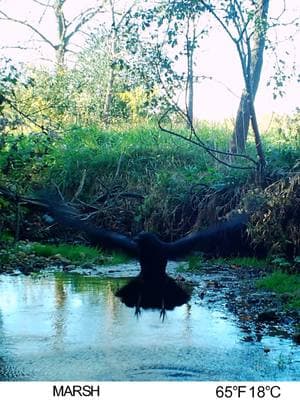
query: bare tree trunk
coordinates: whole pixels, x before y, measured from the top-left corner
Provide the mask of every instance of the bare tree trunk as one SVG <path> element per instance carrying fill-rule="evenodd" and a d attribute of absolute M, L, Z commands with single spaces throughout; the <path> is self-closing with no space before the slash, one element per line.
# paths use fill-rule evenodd
<path fill-rule="evenodd" d="M 187 113 L 189 125 L 193 125 L 194 113 L 193 107 L 194 105 L 194 87 L 193 62 L 193 58 L 191 54 L 188 60 L 188 65 L 187 86 L 188 97 L 187 106 Z"/>
<path fill-rule="evenodd" d="M 114 0 L 109 0 L 111 16 L 111 33 L 110 56 L 110 69 L 107 89 L 103 112 L 103 121 L 106 127 L 110 122 L 111 107 L 112 105 L 114 84 L 116 75 L 113 64 L 117 56 L 118 27 L 119 28 L 116 18 L 115 4 Z"/>
<path fill-rule="evenodd" d="M 196 38 L 196 25 L 194 17 L 188 19 L 186 38 L 187 72 L 186 98 L 186 107 L 188 122 L 188 127 L 193 126 L 194 116 L 194 68 L 193 70 L 194 64 L 194 54 Z M 190 26 L 191 25 L 192 32 L 190 35 Z"/>
<path fill-rule="evenodd" d="M 65 54 L 66 52 L 64 47 L 62 46 L 57 46 L 57 48 L 55 52 L 56 66 L 56 71 L 59 72 L 59 71 L 64 69 L 65 65 Z"/>
<path fill-rule="evenodd" d="M 113 90 L 115 78 L 115 72 L 112 66 L 111 67 L 109 75 L 108 84 L 105 101 L 104 105 L 103 116 L 103 121 L 105 125 L 105 126 L 109 125 L 110 121 L 111 108 L 112 104 L 113 94 Z"/>
<path fill-rule="evenodd" d="M 247 134 L 249 129 L 250 117 L 249 98 L 246 91 L 244 91 L 241 97 L 236 117 L 234 129 L 232 138 L 231 143 L 231 151 L 235 153 L 245 152 L 245 145 L 247 138 Z"/>
<path fill-rule="evenodd" d="M 67 49 L 68 40 L 66 36 L 66 23 L 64 14 L 63 7 L 65 0 L 56 0 L 53 6 L 54 12 L 56 17 L 58 34 L 59 42 L 59 44 L 55 46 L 55 50 L 56 64 L 57 70 L 63 69 L 64 67 L 65 61 L 66 47 Z"/>
<path fill-rule="evenodd" d="M 56 46 L 55 51 L 55 55 L 57 67 L 59 69 L 64 67 L 65 60 L 66 46 L 66 23 L 64 14 L 63 7 L 65 0 L 56 0 L 53 7 L 56 18 L 58 34 L 59 44 Z"/>
<path fill-rule="evenodd" d="M 254 102 L 260 79 L 263 62 L 263 54 L 265 46 L 265 30 L 264 25 L 267 19 L 269 4 L 269 0 L 260 0 L 260 13 L 259 17 L 260 21 L 260 26 L 256 31 L 254 38 L 254 44 L 251 57 L 250 75 L 249 79 L 251 86 L 252 99 L 249 98 L 249 94 L 246 90 L 242 94 L 237 114 L 231 145 L 231 151 L 240 153 L 245 151 L 245 147 L 248 133 L 251 116 L 251 100 Z"/>
<path fill-rule="evenodd" d="M 257 175 L 257 182 L 261 187 L 264 183 L 265 179 L 265 170 L 266 162 L 263 148 L 261 140 L 261 136 L 259 131 L 254 104 L 253 101 L 250 101 L 250 107 L 251 123 L 254 134 L 255 139 L 256 149 L 258 157 L 257 172 L 256 177 Z"/>

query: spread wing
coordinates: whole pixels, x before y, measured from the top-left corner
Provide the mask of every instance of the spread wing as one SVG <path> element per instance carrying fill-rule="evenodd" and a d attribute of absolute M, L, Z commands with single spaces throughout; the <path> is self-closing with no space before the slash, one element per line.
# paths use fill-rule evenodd
<path fill-rule="evenodd" d="M 136 242 L 125 235 L 112 231 L 97 227 L 87 222 L 80 219 L 80 218 L 74 209 L 64 203 L 43 198 L 43 203 L 46 203 L 48 211 L 56 221 L 65 226 L 84 232 L 88 239 L 93 245 L 97 245 L 105 249 L 111 249 L 120 250 L 133 257 L 138 257 L 138 247 Z"/>
<path fill-rule="evenodd" d="M 171 243 L 166 243 L 166 250 L 168 259 L 173 260 L 183 257 L 194 251 L 200 251 L 209 254 L 221 256 L 228 256 L 234 253 L 236 254 L 239 250 L 245 249 L 247 245 L 245 238 L 246 238 L 246 226 L 248 221 L 248 217 L 245 213 L 238 216 L 228 221 L 207 228 L 202 231 L 197 232 Z"/>

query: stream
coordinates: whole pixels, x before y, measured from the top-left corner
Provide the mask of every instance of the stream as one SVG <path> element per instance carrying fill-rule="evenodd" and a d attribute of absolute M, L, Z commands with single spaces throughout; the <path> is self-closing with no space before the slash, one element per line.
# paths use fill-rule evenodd
<path fill-rule="evenodd" d="M 300 380 L 300 347 L 290 339 L 280 336 L 263 335 L 259 340 L 248 341 L 238 322 L 237 316 L 221 305 L 215 305 L 201 299 L 197 287 L 193 290 L 189 302 L 166 312 L 165 318 L 161 318 L 159 310 L 142 310 L 138 317 L 133 308 L 126 307 L 115 294 L 116 290 L 125 285 L 136 272 L 136 265 L 123 268 L 116 267 L 100 273 L 79 273 L 50 270 L 26 276 L 21 274 L 9 275 L 0 275 L 0 380 L 5 381 L 117 381 L 204 381 L 233 380 L 237 381 L 286 380 Z"/>

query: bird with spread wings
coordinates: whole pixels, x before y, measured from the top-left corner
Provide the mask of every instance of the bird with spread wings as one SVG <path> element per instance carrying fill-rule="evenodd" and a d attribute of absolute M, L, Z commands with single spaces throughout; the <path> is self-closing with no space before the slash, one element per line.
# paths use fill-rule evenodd
<path fill-rule="evenodd" d="M 168 261 L 181 259 L 190 253 L 196 251 L 215 256 L 227 256 L 238 253 L 247 247 L 247 237 L 246 228 L 249 217 L 245 214 L 240 214 L 233 218 L 188 235 L 182 238 L 172 242 L 161 241 L 155 233 L 143 232 L 132 238 L 128 236 L 107 229 L 101 228 L 81 219 L 77 214 L 75 210 L 64 203 L 58 202 L 48 201 L 48 211 L 57 222 L 70 228 L 84 232 L 91 244 L 106 249 L 119 250 L 138 260 L 141 267 L 141 275 L 146 279 L 154 279 L 165 274 Z"/>

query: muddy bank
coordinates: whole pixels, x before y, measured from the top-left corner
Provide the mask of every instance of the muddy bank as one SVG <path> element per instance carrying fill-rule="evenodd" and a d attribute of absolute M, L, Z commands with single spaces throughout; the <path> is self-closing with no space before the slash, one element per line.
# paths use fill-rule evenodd
<path fill-rule="evenodd" d="M 266 269 L 255 267 L 220 265 L 207 265 L 202 267 L 200 274 L 185 273 L 180 278 L 192 282 L 196 285 L 196 290 L 199 298 L 199 302 L 203 302 L 214 308 L 225 308 L 231 312 L 236 316 L 239 325 L 244 334 L 244 340 L 248 342 L 260 341 L 265 334 L 273 336 L 279 336 L 284 338 L 291 337 L 296 343 L 300 343 L 300 310 L 292 310 L 287 307 L 287 303 L 289 299 L 289 293 L 280 294 L 270 291 L 258 289 L 256 285 L 257 280 L 267 275 Z"/>

